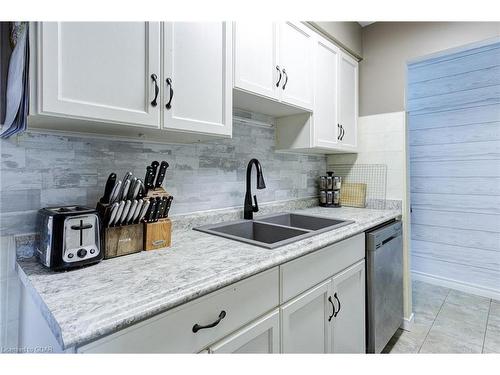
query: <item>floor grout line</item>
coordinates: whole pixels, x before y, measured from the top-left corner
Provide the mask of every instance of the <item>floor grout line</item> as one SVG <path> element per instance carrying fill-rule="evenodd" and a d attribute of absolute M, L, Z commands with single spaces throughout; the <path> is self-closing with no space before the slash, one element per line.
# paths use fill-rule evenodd
<path fill-rule="evenodd" d="M 491 311 L 492 299 L 490 299 L 489 304 L 487 319 L 486 324 L 485 331 L 483 337 L 483 341 L 482 346 L 481 353 L 484 353 L 484 348 L 486 336 L 488 328 L 489 319 Z"/>
<path fill-rule="evenodd" d="M 437 313 L 432 322 L 431 326 L 428 331 L 419 348 L 417 353 L 421 353 L 420 352 L 429 334 L 433 327 L 435 322 L 445 303 L 451 291 L 451 289 L 448 289 L 448 292 L 441 305 Z"/>

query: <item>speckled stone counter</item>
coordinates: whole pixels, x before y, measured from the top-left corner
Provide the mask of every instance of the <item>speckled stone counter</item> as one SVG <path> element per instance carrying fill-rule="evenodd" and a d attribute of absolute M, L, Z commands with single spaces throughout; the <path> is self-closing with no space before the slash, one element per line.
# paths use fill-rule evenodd
<path fill-rule="evenodd" d="M 346 208 L 333 209 L 315 207 L 293 211 L 306 214 L 352 220 L 356 223 L 271 250 L 191 230 L 178 230 L 174 232 L 172 246 L 166 249 L 144 252 L 104 261 L 92 266 L 67 272 L 53 272 L 44 268 L 33 258 L 19 261 L 17 269 L 21 279 L 48 323 L 53 333 L 63 349 L 84 344 L 235 282 L 349 237 L 401 215 L 401 210 L 381 210 Z M 196 223 L 201 224 L 198 216 Z"/>

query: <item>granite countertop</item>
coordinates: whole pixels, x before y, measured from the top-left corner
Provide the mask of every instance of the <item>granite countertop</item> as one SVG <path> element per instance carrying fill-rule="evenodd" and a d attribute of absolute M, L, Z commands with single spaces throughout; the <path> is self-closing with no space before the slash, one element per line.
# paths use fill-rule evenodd
<path fill-rule="evenodd" d="M 271 250 L 192 230 L 181 230 L 173 232 L 173 243 L 170 248 L 140 253 L 103 261 L 95 265 L 66 272 L 54 272 L 46 269 L 33 258 L 18 261 L 17 269 L 21 279 L 48 323 L 53 333 L 63 349 L 82 345 L 135 323 L 245 278 L 354 235 L 401 215 L 401 210 L 381 210 L 350 208 L 330 208 L 313 207 L 293 212 L 351 220 L 355 223 Z"/>

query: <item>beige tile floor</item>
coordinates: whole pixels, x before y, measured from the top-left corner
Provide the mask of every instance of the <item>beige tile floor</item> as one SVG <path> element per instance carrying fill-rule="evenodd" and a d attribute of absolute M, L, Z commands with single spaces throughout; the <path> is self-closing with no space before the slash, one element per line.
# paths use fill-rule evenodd
<path fill-rule="evenodd" d="M 500 301 L 490 299 L 418 281 L 413 281 L 413 298 L 414 324 L 411 331 L 398 330 L 390 341 L 382 353 L 500 353 Z"/>

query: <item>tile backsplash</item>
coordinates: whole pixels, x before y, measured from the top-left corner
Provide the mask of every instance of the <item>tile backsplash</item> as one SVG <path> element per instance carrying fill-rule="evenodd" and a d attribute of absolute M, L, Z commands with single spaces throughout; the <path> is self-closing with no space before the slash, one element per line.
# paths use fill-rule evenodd
<path fill-rule="evenodd" d="M 242 206 L 244 200 L 246 167 L 251 158 L 258 158 L 262 165 L 267 188 L 257 192 L 259 203 L 317 196 L 316 178 L 326 171 L 326 157 L 322 155 L 285 154 L 275 152 L 275 127 L 258 126 L 234 120 L 233 138 L 194 144 L 165 144 L 35 133 L 29 133 L 6 140 L 0 140 L 1 163 L 0 170 L 0 236 L 35 232 L 36 210 L 46 206 L 76 204 L 94 206 L 101 195 L 109 173 L 116 172 L 120 180 L 127 170 L 144 179 L 145 167 L 154 160 L 165 160 L 170 163 L 164 187 L 175 197 L 171 213 L 176 214 L 227 207 Z M 251 187 L 255 193 L 255 181 Z"/>

